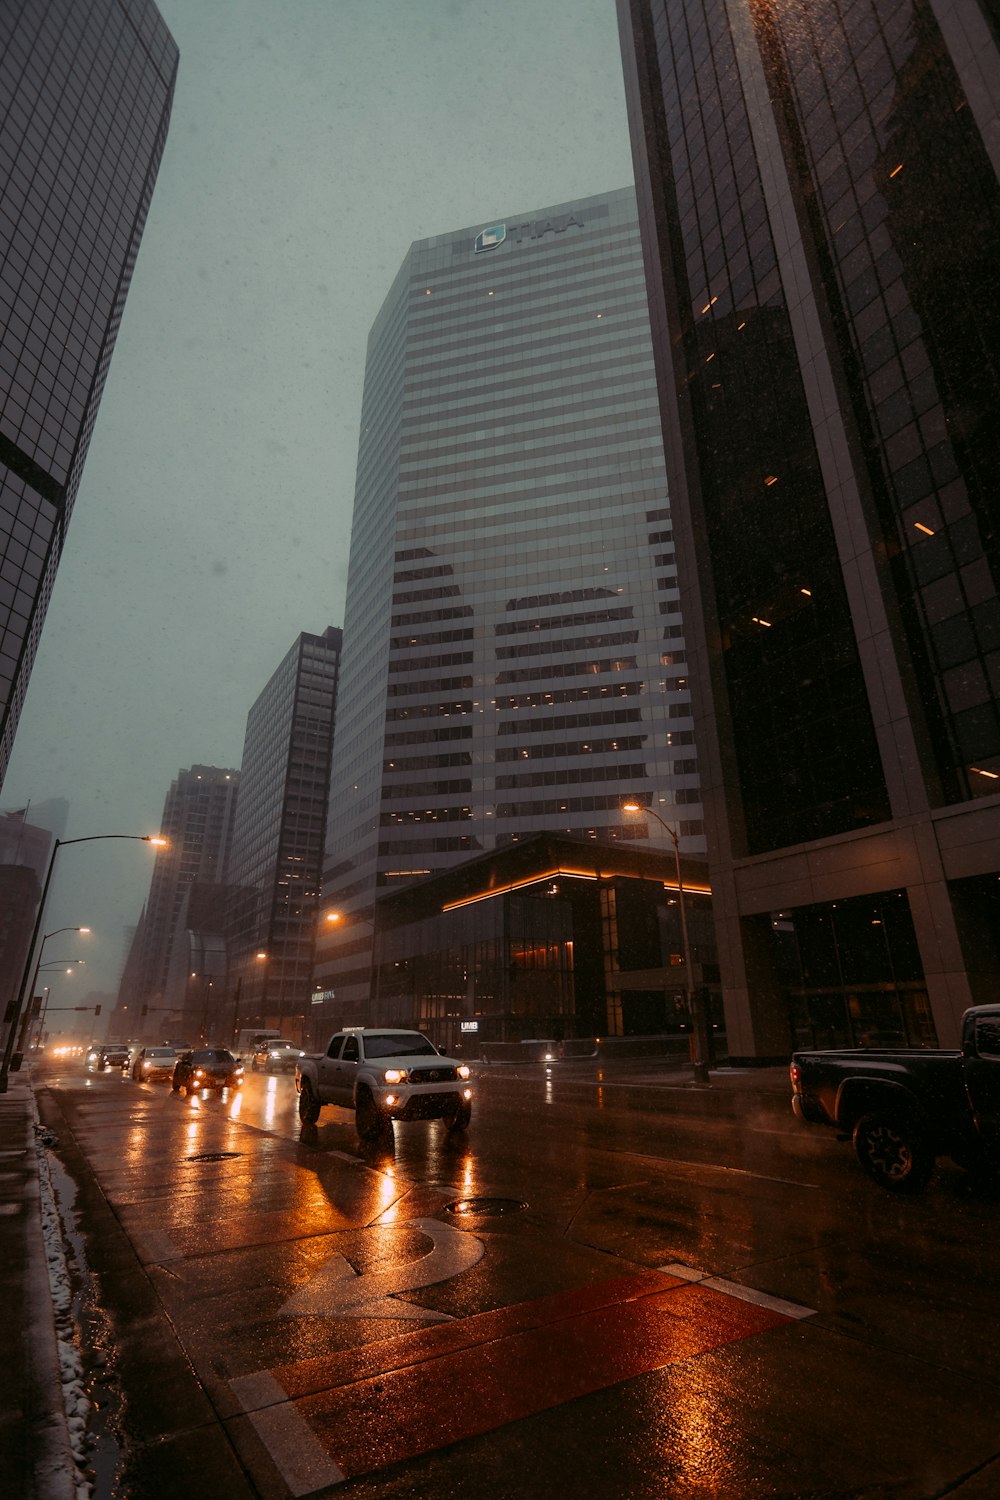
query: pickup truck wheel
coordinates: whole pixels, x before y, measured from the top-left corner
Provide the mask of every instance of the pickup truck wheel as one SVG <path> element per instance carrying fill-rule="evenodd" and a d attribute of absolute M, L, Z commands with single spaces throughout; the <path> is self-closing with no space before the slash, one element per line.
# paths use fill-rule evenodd
<path fill-rule="evenodd" d="M 362 1140 L 368 1141 L 377 1140 L 385 1131 L 389 1122 L 379 1111 L 371 1094 L 367 1089 L 360 1089 L 357 1096 L 356 1109 L 356 1124 L 358 1133 Z"/>
<path fill-rule="evenodd" d="M 320 1114 L 320 1104 L 309 1082 L 304 1080 L 299 1094 L 298 1109 L 300 1120 L 305 1124 L 315 1124 Z"/>
<path fill-rule="evenodd" d="M 471 1102 L 463 1100 L 453 1107 L 446 1117 L 448 1131 L 468 1129 L 471 1119 Z"/>
<path fill-rule="evenodd" d="M 917 1126 L 893 1116 L 871 1113 L 861 1116 L 854 1127 L 853 1142 L 858 1160 L 870 1177 L 882 1187 L 894 1192 L 917 1192 L 925 1187 L 934 1169 L 935 1159 L 933 1151 Z"/>

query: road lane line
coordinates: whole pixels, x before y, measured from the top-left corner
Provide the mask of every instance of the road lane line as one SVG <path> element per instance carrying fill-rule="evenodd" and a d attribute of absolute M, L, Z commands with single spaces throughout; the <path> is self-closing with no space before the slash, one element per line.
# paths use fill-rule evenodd
<path fill-rule="evenodd" d="M 253 1426 L 293 1496 L 298 1497 L 341 1482 L 346 1477 L 315 1436 L 309 1424 L 268 1371 L 232 1380 L 231 1386 L 246 1411 Z"/>
<path fill-rule="evenodd" d="M 785 1317 L 797 1320 L 805 1319 L 816 1314 L 816 1310 L 772 1295 L 730 1280 L 710 1276 L 703 1272 L 679 1263 L 672 1263 L 659 1268 L 663 1274 L 672 1275 L 771 1310 Z"/>
<path fill-rule="evenodd" d="M 615 1157 L 626 1157 L 634 1160 L 654 1163 L 661 1167 L 684 1167 L 700 1171 L 712 1171 L 743 1176 L 795 1187 L 819 1190 L 819 1185 L 760 1173 L 720 1163 L 697 1162 L 606 1147 L 602 1149 L 603 1154 Z"/>

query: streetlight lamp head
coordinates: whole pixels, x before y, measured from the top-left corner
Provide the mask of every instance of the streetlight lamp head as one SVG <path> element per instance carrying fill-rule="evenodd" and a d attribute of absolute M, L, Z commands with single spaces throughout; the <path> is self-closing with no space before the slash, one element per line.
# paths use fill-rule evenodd
<path fill-rule="evenodd" d="M 640 804 L 634 801 L 629 801 L 622 804 L 622 810 L 628 812 L 638 812 L 643 810 Z"/>
<path fill-rule="evenodd" d="M 325 914 L 325 920 L 329 923 L 337 923 L 343 920 L 343 914 L 338 911 L 331 911 Z"/>
<path fill-rule="evenodd" d="M 148 842 L 153 845 L 159 847 L 168 847 L 168 841 L 164 838 L 156 836 L 144 836 L 144 841 Z"/>

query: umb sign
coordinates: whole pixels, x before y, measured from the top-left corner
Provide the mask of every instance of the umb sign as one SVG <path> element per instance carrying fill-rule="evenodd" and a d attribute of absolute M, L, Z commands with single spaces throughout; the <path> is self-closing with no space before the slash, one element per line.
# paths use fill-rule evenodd
<path fill-rule="evenodd" d="M 519 245 L 525 237 L 534 240 L 540 239 L 547 233 L 562 233 L 572 225 L 583 228 L 583 222 L 571 213 L 550 219 L 526 222 L 509 225 L 502 223 L 486 227 L 477 234 L 474 243 L 474 252 L 479 254 L 496 248 L 509 238 Z"/>

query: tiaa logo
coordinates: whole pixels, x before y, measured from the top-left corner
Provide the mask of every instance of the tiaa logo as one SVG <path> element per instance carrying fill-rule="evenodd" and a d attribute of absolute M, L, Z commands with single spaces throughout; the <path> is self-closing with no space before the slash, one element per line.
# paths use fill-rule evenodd
<path fill-rule="evenodd" d="M 476 237 L 474 244 L 475 253 L 479 253 L 496 248 L 506 239 L 506 224 L 497 224 L 483 229 Z"/>

